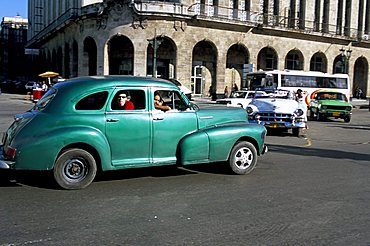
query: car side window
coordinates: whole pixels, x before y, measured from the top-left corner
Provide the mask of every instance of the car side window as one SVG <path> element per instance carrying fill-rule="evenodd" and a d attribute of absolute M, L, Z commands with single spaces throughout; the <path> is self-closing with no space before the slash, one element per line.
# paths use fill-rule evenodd
<path fill-rule="evenodd" d="M 163 103 L 163 105 L 167 105 L 168 106 L 172 109 L 183 111 L 187 109 L 188 107 L 187 103 L 185 102 L 178 91 L 171 91 L 159 90 L 154 92 L 154 95 L 160 95 L 160 97 Z"/>
<path fill-rule="evenodd" d="M 141 110 L 146 109 L 146 101 L 145 94 L 144 90 L 136 89 L 124 89 L 116 92 L 113 99 L 111 103 L 111 109 L 114 110 Z"/>
<path fill-rule="evenodd" d="M 102 91 L 104 92 L 99 92 L 88 95 L 83 98 L 76 104 L 75 109 L 78 110 L 99 110 L 103 108 L 105 104 L 108 97 L 108 92 L 106 91 Z"/>

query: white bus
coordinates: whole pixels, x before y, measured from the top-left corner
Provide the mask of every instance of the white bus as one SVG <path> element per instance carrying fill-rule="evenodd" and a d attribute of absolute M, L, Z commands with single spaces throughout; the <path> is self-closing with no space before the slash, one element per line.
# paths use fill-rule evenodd
<path fill-rule="evenodd" d="M 341 92 L 346 96 L 346 100 L 349 101 L 350 95 L 350 85 L 349 76 L 346 74 L 331 74 L 311 71 L 307 72 L 294 70 L 295 71 L 286 70 L 282 71 L 276 70 L 271 71 L 260 71 L 247 74 L 247 80 L 240 86 L 249 90 L 268 89 L 284 89 L 296 92 L 299 89 L 301 89 L 307 105 L 309 104 L 315 93 L 319 90 L 332 90 Z"/>

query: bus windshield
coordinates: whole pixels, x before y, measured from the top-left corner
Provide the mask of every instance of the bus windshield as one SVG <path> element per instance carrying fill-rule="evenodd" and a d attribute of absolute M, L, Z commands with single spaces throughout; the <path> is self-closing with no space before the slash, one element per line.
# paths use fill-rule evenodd
<path fill-rule="evenodd" d="M 277 77 L 269 74 L 254 74 L 252 75 L 247 75 L 247 79 L 249 86 L 248 90 L 255 90 L 269 88 L 267 89 L 272 89 L 277 88 L 277 80 L 275 77 Z"/>

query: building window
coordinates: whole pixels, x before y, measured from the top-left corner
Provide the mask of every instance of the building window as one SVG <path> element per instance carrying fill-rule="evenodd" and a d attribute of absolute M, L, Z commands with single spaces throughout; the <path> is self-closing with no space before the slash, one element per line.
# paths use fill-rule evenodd
<path fill-rule="evenodd" d="M 342 33 L 342 29 L 343 23 L 342 25 L 343 20 L 343 16 L 342 18 L 343 12 L 343 0 L 338 0 L 337 9 L 338 9 L 337 14 L 337 20 L 336 33 L 337 35 L 341 35 Z"/>

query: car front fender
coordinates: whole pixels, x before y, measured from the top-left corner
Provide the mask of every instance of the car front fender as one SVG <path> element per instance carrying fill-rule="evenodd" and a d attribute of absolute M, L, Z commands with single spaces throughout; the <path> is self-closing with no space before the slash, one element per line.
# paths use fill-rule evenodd
<path fill-rule="evenodd" d="M 264 138 L 266 130 L 264 126 L 245 123 L 231 123 L 229 124 L 218 125 L 214 127 L 203 129 L 200 131 L 189 134 L 182 139 L 179 145 L 178 159 L 180 163 L 184 165 L 188 164 L 205 163 L 211 162 L 224 161 L 228 159 L 231 150 L 237 141 L 242 141 L 240 140 L 248 141 L 254 144 L 259 154 L 263 154 L 264 142 Z"/>

